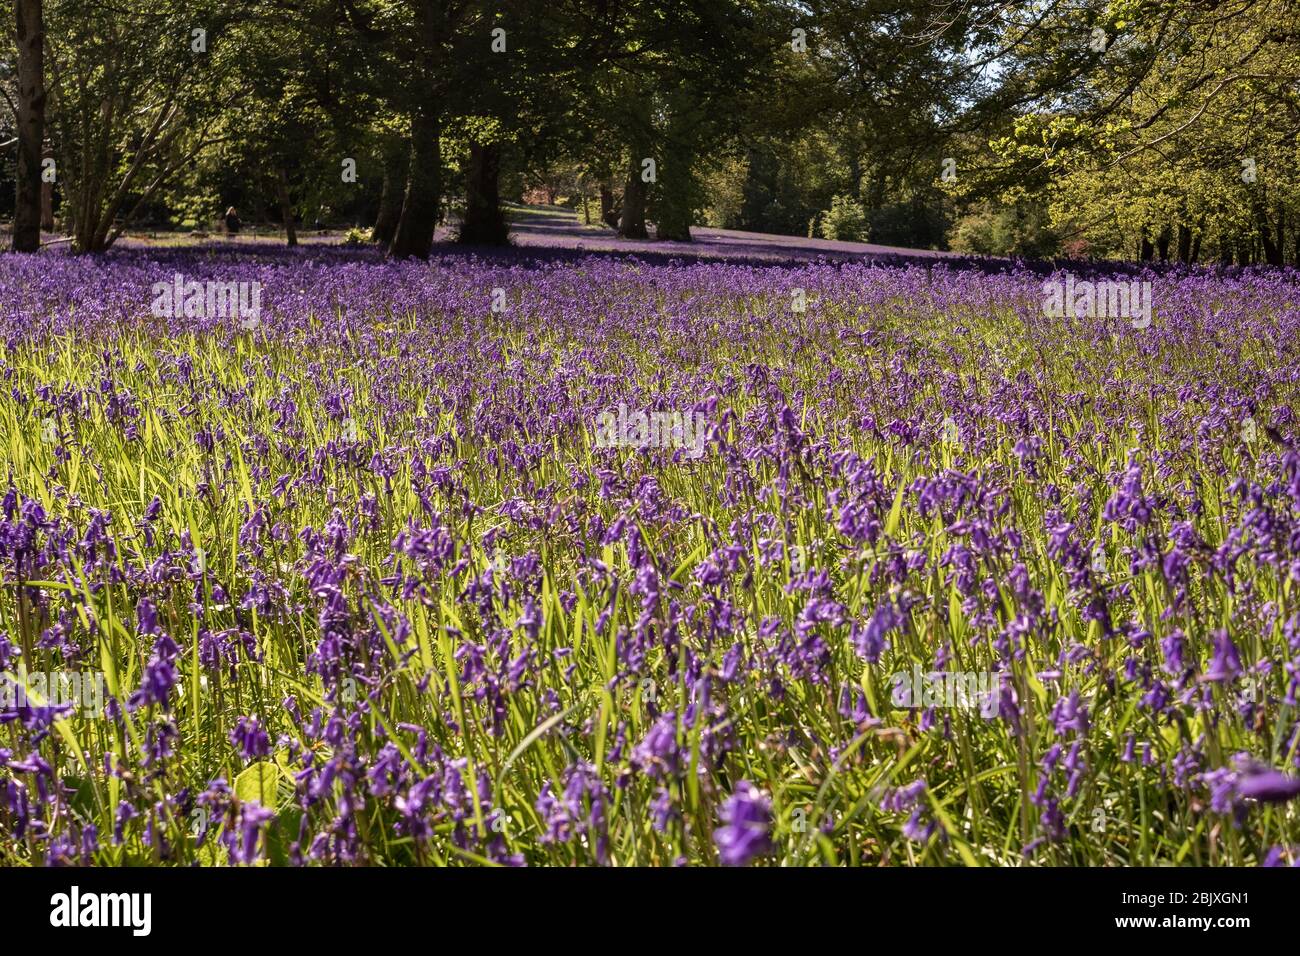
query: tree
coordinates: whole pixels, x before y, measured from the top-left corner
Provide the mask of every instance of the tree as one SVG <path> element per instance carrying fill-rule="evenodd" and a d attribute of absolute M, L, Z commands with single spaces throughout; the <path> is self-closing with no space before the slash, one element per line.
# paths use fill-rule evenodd
<path fill-rule="evenodd" d="M 653 210 L 658 238 L 688 240 L 696 211 L 706 205 L 700 189 L 698 161 L 707 147 L 738 131 L 742 116 L 737 104 L 759 83 L 772 62 L 771 51 L 778 41 L 780 20 L 772 12 L 777 5 L 733 0 L 704 4 L 673 0 L 602 5 L 603 19 L 591 18 L 584 31 L 604 38 L 592 51 L 598 67 L 585 94 L 587 115 L 612 132 L 621 154 L 609 166 L 622 170 L 623 194 L 618 230 L 624 238 L 647 238 L 646 215 Z"/>
<path fill-rule="evenodd" d="M 1288 0 L 1207 5 L 1148 4 L 1120 24 L 1108 19 L 1078 20 L 1074 29 L 1057 31 L 1054 42 L 1093 54 L 1097 66 L 1075 81 L 1068 97 L 1055 96 L 1018 116 L 1012 133 L 994 143 L 1006 166 L 1048 198 L 1054 226 L 1085 238 L 1101 254 L 1195 261 L 1211 243 L 1222 261 L 1282 263 L 1300 255 L 1300 180 L 1296 177 L 1296 142 L 1300 127 L 1300 57 L 1295 3 Z"/>
<path fill-rule="evenodd" d="M 32 252 L 39 250 L 42 215 L 42 165 L 46 98 L 44 78 L 44 30 L 41 0 L 15 0 L 17 54 L 17 143 L 18 151 L 15 210 L 12 245 L 13 251 Z"/>
<path fill-rule="evenodd" d="M 397 227 L 389 251 L 392 256 L 428 258 L 441 212 L 442 160 L 441 142 L 445 112 L 445 101 L 456 75 L 456 43 L 465 43 L 471 34 L 484 43 L 490 42 L 487 32 L 478 33 L 473 30 L 482 14 L 467 0 L 406 0 L 413 21 L 411 35 L 415 41 L 406 54 L 415 83 L 403 91 L 410 127 L 410 149 L 405 193 Z"/>
<path fill-rule="evenodd" d="M 47 61 L 51 109 L 49 128 L 57 159 L 58 178 L 66 197 L 64 208 L 78 252 L 99 252 L 111 246 L 134 215 L 170 180 L 220 138 L 214 131 L 222 111 L 231 109 L 243 94 L 233 76 L 235 66 L 249 56 L 221 39 L 231 15 L 216 4 L 187 4 L 174 0 L 127 0 L 112 9 L 91 0 L 49 0 L 46 7 L 49 40 Z"/>
<path fill-rule="evenodd" d="M 400 134 L 389 133 L 381 136 L 380 154 L 382 166 L 382 183 L 379 204 L 371 234 L 371 241 L 386 246 L 392 242 L 400 218 L 402 202 L 406 187 L 406 167 L 409 144 Z"/>

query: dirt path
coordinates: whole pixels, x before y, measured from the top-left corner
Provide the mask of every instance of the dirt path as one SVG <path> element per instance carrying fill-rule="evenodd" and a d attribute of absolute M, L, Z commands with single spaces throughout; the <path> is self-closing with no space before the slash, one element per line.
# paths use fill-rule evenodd
<path fill-rule="evenodd" d="M 693 243 L 620 239 L 612 230 L 602 226 L 584 226 L 574 211 L 561 207 L 531 206 L 510 208 L 511 240 L 520 247 L 574 248 L 602 251 L 647 252 L 725 258 L 804 260 L 822 257 L 847 258 L 888 255 L 915 257 L 948 257 L 954 253 L 851 242 L 835 241 L 692 226 Z"/>

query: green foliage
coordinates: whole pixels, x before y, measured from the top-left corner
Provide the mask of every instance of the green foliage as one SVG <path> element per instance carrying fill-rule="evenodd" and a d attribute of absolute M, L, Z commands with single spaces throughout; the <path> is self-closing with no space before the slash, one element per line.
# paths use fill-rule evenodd
<path fill-rule="evenodd" d="M 951 248 L 958 252 L 990 255 L 1042 258 L 1054 256 L 1060 251 L 1060 242 L 1048 224 L 1048 211 L 1042 206 L 1029 201 L 1009 204 L 990 202 L 979 203 L 955 222 L 950 239 Z"/>
<path fill-rule="evenodd" d="M 137 215 L 200 154 L 219 139 L 214 129 L 219 116 L 239 102 L 243 90 L 233 76 L 239 66 L 252 60 L 241 42 L 250 35 L 232 26 L 233 14 L 210 1 L 196 4 L 159 0 L 146 5 L 136 0 L 112 8 L 87 0 L 46 0 L 45 11 L 46 32 L 47 136 L 55 152 L 64 213 L 78 252 L 107 249 L 121 232 L 121 223 Z M 179 218 L 194 214 L 194 208 L 179 212 Z M 201 36 L 194 36 L 196 24 L 203 24 Z"/>
<path fill-rule="evenodd" d="M 860 202 L 850 196 L 838 195 L 833 198 L 830 209 L 821 216 L 820 229 L 822 237 L 829 240 L 852 241 L 863 241 L 867 235 L 867 215 Z"/>
<path fill-rule="evenodd" d="M 166 703 L 120 708 L 112 721 L 76 710 L 35 741 L 51 793 L 77 792 L 73 807 L 102 833 L 95 863 L 141 863 L 165 839 L 168 865 L 223 864 L 220 817 L 201 846 L 176 792 L 224 779 L 243 808 L 254 801 L 272 810 L 263 857 L 285 864 L 287 844 L 333 836 L 340 813 L 357 822 L 360 858 L 328 849 L 317 864 L 467 864 L 496 834 L 482 818 L 494 807 L 511 819 L 499 846 L 539 866 L 711 864 L 719 801 L 748 779 L 772 797 L 772 865 L 1244 865 L 1300 840 L 1300 816 L 1282 806 L 1213 806 L 1207 784 L 1172 780 L 1180 766 L 1204 774 L 1245 752 L 1285 767 L 1296 753 L 1288 673 L 1277 665 L 1295 592 L 1290 562 L 1258 528 L 1261 514 L 1292 508 L 1281 455 L 1237 434 L 1247 399 L 1290 435 L 1291 382 L 1267 380 L 1295 285 L 1258 276 L 1218 282 L 1155 276 L 1160 321 L 1145 332 L 1042 314 L 1039 277 L 1029 272 L 986 279 L 944 269 L 687 267 L 626 263 L 511 270 L 513 309 L 488 322 L 466 310 L 502 275 L 496 265 L 386 268 L 358 261 L 320 282 L 317 263 L 266 266 L 268 301 L 294 303 L 285 319 L 254 331 L 169 327 L 148 316 L 148 296 L 120 296 L 136 309 L 63 332 L 55 314 L 13 338 L 0 406 L 0 465 L 17 495 L 41 576 L 0 590 L 0 628 L 44 669 L 66 665 L 60 648 L 40 639 L 49 620 L 105 674 L 109 694 L 128 700 L 156 639 L 136 624 L 146 596 L 175 640 L 178 684 Z M 653 449 L 594 449 L 592 427 L 611 382 L 630 396 L 713 394 L 738 443 L 689 464 Z M 934 721 L 891 695 L 892 677 L 952 652 L 954 670 L 1003 673 L 1018 721 L 941 708 Z M 539 804 L 561 794 L 567 766 L 613 793 L 599 826 L 555 841 Z M 462 772 L 465 819 L 454 822 L 445 799 L 416 806 L 430 826 L 419 842 L 402 832 L 399 796 Z M 1229 626 L 1242 664 L 1265 691 L 1247 719 L 1237 679 L 1200 680 Z M 1142 701 L 1170 636 L 1191 693 L 1163 712 Z M 368 681 L 354 690 L 311 662 L 328 654 L 326 622 L 347 631 Z M 791 457 L 735 451 L 781 441 L 773 395 L 795 396 L 803 449 Z M 875 660 L 862 658 L 855 632 L 905 593 L 911 598 Z M 242 716 L 256 717 L 276 749 L 249 767 L 230 734 Z M 631 665 L 620 637 L 678 614 L 677 645 L 650 639 Z M 964 581 L 946 575 L 943 559 L 970 544 L 972 521 L 1008 546 L 968 554 Z M 924 778 L 926 831 L 881 795 Z M 50 838 L 16 839 L 0 836 L 0 864 L 36 864 Z M 530 502 L 534 504 L 494 523 L 469 520 L 464 503 Z M 1197 546 L 1175 585 L 1159 558 L 1178 535 Z M 399 543 L 436 516 L 446 559 Z M 340 753 L 360 785 L 306 787 Z M 1087 750 L 1077 789 L 1045 753 L 1067 754 L 1072 740 Z M 603 542 L 582 532 L 624 520 L 640 537 Z M 623 584 L 650 570 L 666 587 L 629 600 Z M 256 636 L 208 659 L 204 633 Z M 1030 801 L 1038 786 L 1061 798 L 1058 824 Z M 640 508 L 631 495 L 653 482 L 670 508 Z M 796 622 L 806 626 L 816 664 L 792 655 Z M 80 542 L 111 513 L 113 547 Z M 894 429 L 862 427 L 868 415 L 912 429 L 906 454 Z M 809 621 L 812 600 L 835 601 L 843 617 Z M 152 758 L 148 735 L 169 726 L 169 757 Z M 673 717 L 708 691 L 709 720 Z M 515 660 L 524 679 L 482 693 Z M 1225 302 L 1240 304 L 1219 324 L 1201 316 Z M 316 574 L 332 559 L 339 584 L 321 588 Z M 356 436 L 330 407 L 344 394 Z M 733 609 L 725 630 L 707 614 L 725 602 Z M 42 438 L 45 416 L 57 416 L 59 443 Z M 39 774 L 22 772 L 5 768 L 34 795 Z M 527 416 L 545 417 L 551 430 L 527 435 Z M 946 482 L 952 509 L 926 505 Z M 817 307 L 792 312 L 793 286 Z M 239 606 L 247 588 L 271 613 Z M 77 832 L 61 806 L 49 826 Z M 495 547 L 523 561 L 495 569 Z M 820 578 L 823 599 L 797 585 Z M 672 810 L 656 827 L 654 800 Z M 735 376 L 751 362 L 767 374 Z"/>
<path fill-rule="evenodd" d="M 262 761 L 251 765 L 236 776 L 233 789 L 234 794 L 242 803 L 255 801 L 265 806 L 274 807 L 277 800 L 277 794 L 281 779 L 281 771 L 275 763 L 268 761 Z"/>
<path fill-rule="evenodd" d="M 718 228 L 738 228 L 741 224 L 745 183 L 748 175 L 749 163 L 745 156 L 729 155 L 714 161 L 703 174 L 703 189 L 710 202 L 705 216 L 708 225 Z"/>
<path fill-rule="evenodd" d="M 1026 77 L 1016 82 L 1038 87 L 1019 94 L 1023 104 L 1003 116 L 1003 134 L 991 137 L 992 162 L 978 192 L 987 199 L 1028 195 L 1049 210 L 1052 229 L 1068 238 L 1066 251 L 1084 250 L 1093 255 L 1194 260 L 1214 255 L 1226 262 L 1299 262 L 1300 180 L 1297 176 L 1295 118 L 1300 108 L 1300 54 L 1294 29 L 1278 25 L 1297 22 L 1293 0 L 1262 0 L 1227 11 L 1215 4 L 1193 5 L 1169 2 L 1110 4 L 1106 16 L 1087 22 L 1065 8 L 1046 13 L 1040 33 L 1026 34 Z M 978 234 L 995 232 L 971 221 L 963 231 L 962 244 L 979 243 Z"/>
<path fill-rule="evenodd" d="M 778 0 L 634 0 L 609 7 L 524 0 L 417 3 L 394 0 L 299 0 L 289 6 L 252 3 L 253 17 L 220 2 L 45 0 L 47 139 L 59 164 L 54 206 L 80 252 L 108 248 L 125 222 L 208 222 L 233 204 L 250 221 L 369 223 L 388 217 L 387 234 L 415 183 L 417 218 L 432 220 L 464 206 L 471 147 L 500 146 L 495 195 L 518 200 L 531 190 L 617 213 L 625 189 L 673 238 L 687 238 L 692 223 L 788 234 L 831 233 L 907 247 L 957 248 L 1020 255 L 1085 254 L 1286 263 L 1300 262 L 1300 154 L 1295 135 L 1300 95 L 1296 0 L 1226 5 L 1153 0 L 1077 4 L 968 6 L 939 15 L 932 3 L 883 4 L 833 0 L 797 5 Z M 0 52 L 0 188 L 10 192 L 14 46 L 6 34 Z M 661 176 L 638 199 L 640 161 L 655 157 Z M 484 36 L 495 23 L 508 25 L 508 51 L 495 54 Z M 856 199 L 864 217 L 832 209 L 836 196 Z M 356 161 L 355 182 L 339 177 L 343 158 Z M 805 30 L 806 50 L 791 45 L 792 28 Z M 197 24 L 206 30 L 204 50 L 191 47 Z M 938 179 L 950 159 L 957 176 Z"/>
<path fill-rule="evenodd" d="M 165 207 L 171 224 L 182 222 L 208 223 L 217 220 L 224 212 L 228 204 L 223 205 L 219 194 L 209 185 L 187 177 L 180 183 L 181 188 L 174 188 L 167 190 Z"/>

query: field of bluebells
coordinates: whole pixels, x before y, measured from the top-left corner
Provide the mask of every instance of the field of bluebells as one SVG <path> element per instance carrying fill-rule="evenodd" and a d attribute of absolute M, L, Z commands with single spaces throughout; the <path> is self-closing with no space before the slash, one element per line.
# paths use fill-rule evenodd
<path fill-rule="evenodd" d="M 1152 324 L 1044 314 L 1045 266 L 847 262 L 786 265 L 516 252 L 397 263 L 339 246 L 301 250 L 123 249 L 104 257 L 0 256 L 0 666 L 12 690 L 0 711 L 0 865 L 1276 865 L 1300 860 L 1300 426 L 1300 291 L 1294 271 L 1152 273 Z M 597 443 L 596 421 L 618 406 L 703 416 L 703 450 Z M 260 316 L 154 316 L 152 286 L 185 280 L 260 283 Z M 55 695 L 60 673 L 103 680 L 99 707 Z M 946 673 L 996 696 L 931 694 Z"/>

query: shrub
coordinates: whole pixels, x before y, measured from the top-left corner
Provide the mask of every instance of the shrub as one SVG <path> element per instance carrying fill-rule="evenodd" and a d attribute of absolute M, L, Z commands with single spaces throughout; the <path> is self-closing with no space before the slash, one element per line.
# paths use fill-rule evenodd
<path fill-rule="evenodd" d="M 848 195 L 838 195 L 832 198 L 831 208 L 823 213 L 821 219 L 821 231 L 823 238 L 830 240 L 849 241 L 860 241 L 866 238 L 867 217 L 864 209 L 860 202 Z"/>

